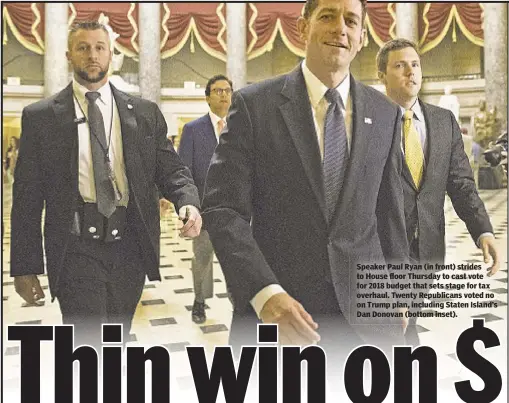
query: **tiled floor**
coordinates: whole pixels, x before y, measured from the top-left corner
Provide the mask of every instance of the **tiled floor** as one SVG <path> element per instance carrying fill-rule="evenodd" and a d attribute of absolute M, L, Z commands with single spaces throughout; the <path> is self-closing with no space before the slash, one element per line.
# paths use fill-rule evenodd
<path fill-rule="evenodd" d="M 185 348 L 189 345 L 204 345 L 211 354 L 214 346 L 226 344 L 231 318 L 231 305 L 227 297 L 224 280 L 218 263 L 214 262 L 215 297 L 207 301 L 207 322 L 200 326 L 192 323 L 190 309 L 194 299 L 190 269 L 192 253 L 190 240 L 178 238 L 175 219 L 171 214 L 162 220 L 161 255 L 161 266 L 162 282 L 147 282 L 134 321 L 132 332 L 132 341 L 146 345 L 165 345 L 171 353 L 172 377 L 175 381 L 171 388 L 193 395 L 193 381 Z M 503 346 L 486 350 L 477 349 L 501 370 L 503 380 L 507 378 L 507 190 L 480 191 L 490 215 L 501 252 L 502 268 L 493 278 L 484 280 L 495 295 L 494 299 L 498 304 L 497 308 L 461 309 L 458 318 L 450 319 L 423 318 L 418 321 L 422 343 L 432 346 L 437 352 L 438 357 L 440 386 L 453 387 L 453 381 L 476 378 L 456 359 L 455 346 L 459 333 L 472 325 L 472 317 L 485 318 L 485 326 L 495 331 Z M 43 307 L 22 307 L 22 299 L 16 295 L 9 273 L 9 259 L 10 231 L 9 225 L 10 193 L 4 191 L 4 220 L 6 227 L 3 243 L 3 333 L 4 387 L 14 393 L 19 386 L 20 361 L 20 351 L 17 343 L 6 341 L 6 325 L 18 323 L 60 324 L 60 316 L 57 302 L 51 304 L 48 297 Z M 474 246 L 463 224 L 447 201 L 446 205 L 447 217 L 446 231 L 447 251 L 447 263 L 482 263 L 482 254 Z M 482 388 L 482 382 L 473 379 L 473 387 Z M 499 401 L 506 401 L 505 384 Z M 47 286 L 47 278 L 43 277 L 42 284 Z"/>

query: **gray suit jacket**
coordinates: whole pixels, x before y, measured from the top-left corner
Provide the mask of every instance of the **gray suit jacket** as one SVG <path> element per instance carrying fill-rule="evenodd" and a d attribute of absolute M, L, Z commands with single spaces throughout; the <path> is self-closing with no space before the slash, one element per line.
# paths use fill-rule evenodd
<path fill-rule="evenodd" d="M 465 153 L 460 129 L 453 114 L 447 110 L 436 106 L 421 102 L 427 130 L 427 150 L 425 150 L 426 168 L 420 190 L 416 190 L 408 168 L 404 163 L 403 176 L 403 185 L 405 200 L 405 214 L 408 240 L 410 245 L 417 236 L 418 242 L 419 260 L 423 263 L 443 263 L 445 255 L 445 228 L 444 205 L 446 191 L 451 199 L 454 208 L 459 217 L 464 221 L 475 243 L 483 232 L 493 232 L 491 224 L 483 203 L 478 194 L 469 162 Z"/>
<path fill-rule="evenodd" d="M 232 295 L 235 308 L 234 315 L 249 315 L 252 310 L 249 301 L 268 284 L 279 284 L 314 316 L 333 309 L 324 305 L 321 291 L 332 285 L 338 306 L 351 324 L 360 323 L 374 325 L 357 327 L 358 332 L 368 340 L 375 334 L 386 334 L 396 338 L 401 336 L 401 320 L 383 321 L 372 319 L 364 322 L 357 318 L 356 281 L 370 283 L 374 281 L 357 280 L 357 265 L 407 259 L 408 248 L 404 224 L 403 195 L 401 180 L 402 159 L 400 145 L 400 110 L 377 91 L 351 79 L 351 93 L 353 101 L 353 126 L 351 151 L 344 184 L 332 223 L 326 220 L 322 165 L 309 99 L 300 65 L 289 74 L 246 87 L 234 94 L 227 122 L 227 130 L 223 132 L 210 164 L 203 203 L 203 217 Z M 385 269 L 376 273 L 388 273 Z"/>

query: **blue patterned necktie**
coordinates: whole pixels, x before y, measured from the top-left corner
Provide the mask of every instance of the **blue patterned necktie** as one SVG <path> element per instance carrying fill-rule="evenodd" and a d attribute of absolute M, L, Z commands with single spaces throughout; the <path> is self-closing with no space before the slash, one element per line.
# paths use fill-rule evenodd
<path fill-rule="evenodd" d="M 116 208 L 115 199 L 115 193 L 111 178 L 112 176 L 108 158 L 109 144 L 107 143 L 102 113 L 96 103 L 96 101 L 100 96 L 99 92 L 91 92 L 85 94 L 88 101 L 88 120 L 90 132 L 90 137 L 96 194 L 96 200 L 99 213 L 108 218 L 112 215 Z"/>
<path fill-rule="evenodd" d="M 326 113 L 324 129 L 324 148 L 323 169 L 325 196 L 328 218 L 329 222 L 332 218 L 342 187 L 346 169 L 348 157 L 348 149 L 345 122 L 342 112 L 343 102 L 337 90 L 333 89 L 328 89 L 325 95 L 326 100 L 330 103 Z"/>

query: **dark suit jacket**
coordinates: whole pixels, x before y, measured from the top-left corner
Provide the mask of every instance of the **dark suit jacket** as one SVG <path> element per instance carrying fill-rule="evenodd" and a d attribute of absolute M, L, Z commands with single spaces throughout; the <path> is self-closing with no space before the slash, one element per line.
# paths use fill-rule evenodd
<path fill-rule="evenodd" d="M 79 196 L 78 175 L 78 133 L 71 84 L 57 94 L 28 106 L 23 110 L 19 157 L 15 173 L 13 192 L 11 247 L 11 272 L 13 276 L 44 273 L 43 250 L 41 227 L 41 213 L 45 206 L 44 237 L 44 247 L 46 255 L 46 265 L 52 297 L 57 296 L 59 275 L 64 257 Z M 155 103 L 121 92 L 112 85 L 112 92 L 120 115 L 124 157 L 130 192 L 129 204 L 134 203 L 136 216 L 130 225 L 134 225 L 143 250 L 144 268 L 150 280 L 160 279 L 159 270 L 160 227 L 158 190 L 178 208 L 188 204 L 199 207 L 198 193 L 189 171 L 181 161 L 166 136 L 167 128 L 163 115 Z"/>
<path fill-rule="evenodd" d="M 217 140 L 212 122 L 208 113 L 206 115 L 186 124 L 183 129 L 178 152 L 181 159 L 190 169 L 201 199 L 203 195 L 206 177 L 211 158 L 217 145 Z"/>
<path fill-rule="evenodd" d="M 422 102 L 420 102 L 424 114 L 427 131 L 427 150 L 425 150 L 426 168 L 420 190 L 416 189 L 408 167 L 404 163 L 403 176 L 403 185 L 405 200 L 405 214 L 408 240 L 410 244 L 418 234 L 419 259 L 423 263 L 443 263 L 445 255 L 445 245 L 444 241 L 445 229 L 444 204 L 446 191 L 451 199 L 454 208 L 459 217 L 466 223 L 467 228 L 475 242 L 483 232 L 493 232 L 491 224 L 483 203 L 478 194 L 469 162 L 465 153 L 460 129 L 453 114 L 448 110 Z"/>
<path fill-rule="evenodd" d="M 209 168 L 203 205 L 204 221 L 233 297 L 236 315 L 252 315 L 250 300 L 268 284 L 279 284 L 312 314 L 319 314 L 331 309 L 322 305 L 320 290 L 325 288 L 325 282 L 333 285 L 338 306 L 352 324 L 356 321 L 356 276 L 358 263 L 383 263 L 387 260 L 405 260 L 407 253 L 407 242 L 405 234 L 401 179 L 402 159 L 400 145 L 400 110 L 377 91 L 351 79 L 351 93 L 353 101 L 353 142 L 343 188 L 333 220 L 327 224 L 322 172 L 322 163 L 308 95 L 302 71 L 300 65 L 289 74 L 246 87 L 234 94 L 227 122 L 227 130 L 223 131 Z M 372 326 L 360 326 L 357 330 L 365 336 L 374 336 Z M 395 332 L 401 332 L 400 318 Z M 371 325 L 378 319 L 369 319 Z M 375 273 L 388 273 L 385 269 Z"/>

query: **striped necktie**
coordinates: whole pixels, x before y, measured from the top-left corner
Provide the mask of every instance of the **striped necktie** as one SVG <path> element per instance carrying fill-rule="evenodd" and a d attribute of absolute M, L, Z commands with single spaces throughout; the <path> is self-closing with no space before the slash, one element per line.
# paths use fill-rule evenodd
<path fill-rule="evenodd" d="M 330 89 L 325 93 L 325 97 L 329 103 L 325 118 L 324 133 L 324 147 L 323 170 L 325 195 L 328 218 L 329 222 L 332 219 L 343 183 L 347 164 L 348 156 L 347 141 L 345 123 L 342 111 L 343 103 L 341 97 L 336 89 Z"/>

